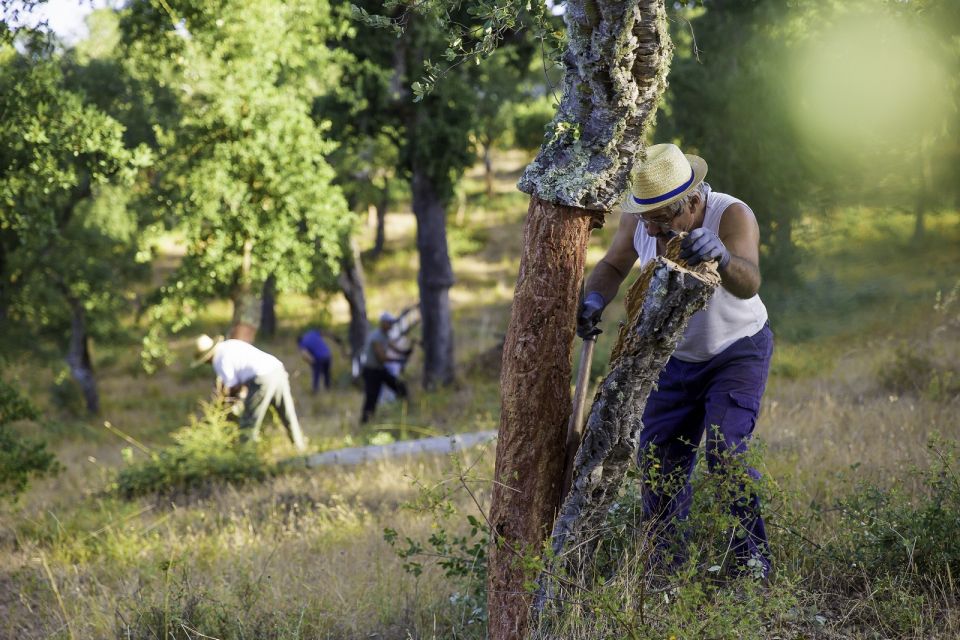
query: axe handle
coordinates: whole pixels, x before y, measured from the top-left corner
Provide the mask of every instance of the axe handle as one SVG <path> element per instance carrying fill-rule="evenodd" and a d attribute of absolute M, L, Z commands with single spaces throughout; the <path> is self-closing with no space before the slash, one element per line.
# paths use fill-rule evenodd
<path fill-rule="evenodd" d="M 593 352 L 596 341 L 596 335 L 583 340 L 573 399 L 572 412 L 568 425 L 565 450 L 565 463 L 559 504 L 562 504 L 571 487 L 574 460 L 582 438 L 583 417 L 588 389 Z"/>

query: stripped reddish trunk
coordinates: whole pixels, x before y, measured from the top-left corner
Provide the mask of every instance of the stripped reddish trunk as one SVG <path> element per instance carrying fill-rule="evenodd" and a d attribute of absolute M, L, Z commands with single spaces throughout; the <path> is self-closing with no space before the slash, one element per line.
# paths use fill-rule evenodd
<path fill-rule="evenodd" d="M 671 51 L 664 0 L 567 0 L 564 15 L 568 36 L 562 99 L 539 154 L 527 168 L 517 186 L 532 197 L 525 233 L 523 256 L 504 353 L 501 386 L 502 408 L 491 513 L 495 536 L 488 571 L 488 629 L 490 640 L 508 640 L 525 636 L 528 624 L 530 596 L 524 591 L 525 577 L 515 561 L 517 553 L 539 552 L 552 520 L 562 481 L 567 419 L 571 410 L 570 382 L 576 306 L 582 278 L 591 217 L 612 209 L 623 194 L 633 162 L 643 156 L 643 142 L 665 87 Z"/>
<path fill-rule="evenodd" d="M 570 347 L 574 337 L 576 308 L 584 271 L 585 255 L 592 221 L 598 212 L 549 203 L 533 196 L 530 203 L 524 233 L 523 252 L 504 349 L 501 377 L 501 415 L 491 519 L 497 542 L 491 552 L 488 601 L 491 614 L 488 629 L 491 638 L 516 638 L 526 627 L 530 596 L 519 589 L 527 578 L 515 561 L 518 553 L 540 551 L 528 548 L 530 541 L 544 541 L 558 502 L 563 468 L 566 427 L 571 405 L 570 386 L 572 363 Z"/>

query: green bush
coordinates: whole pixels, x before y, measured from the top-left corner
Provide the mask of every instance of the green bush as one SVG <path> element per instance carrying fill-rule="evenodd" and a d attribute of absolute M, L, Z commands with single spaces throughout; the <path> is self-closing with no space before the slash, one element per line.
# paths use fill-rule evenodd
<path fill-rule="evenodd" d="M 46 450 L 46 443 L 42 441 L 25 439 L 21 437 L 6 425 L 19 420 L 32 420 L 37 418 L 37 410 L 11 386 L 0 380 L 0 498 L 15 498 L 24 491 L 31 476 L 40 476 L 58 471 L 60 466 L 56 461 L 54 455 Z"/>
<path fill-rule="evenodd" d="M 128 498 L 151 493 L 169 493 L 192 490 L 216 481 L 238 484 L 254 481 L 261 481 L 273 473 L 274 468 L 262 458 L 255 443 L 239 441 L 239 428 L 229 417 L 229 409 L 222 405 L 204 404 L 201 417 L 191 417 L 191 423 L 173 433 L 174 444 L 150 454 L 148 459 L 131 463 L 117 474 L 114 489 L 119 495 Z"/>
<path fill-rule="evenodd" d="M 842 516 L 836 530 L 843 532 L 827 546 L 833 557 L 843 560 L 853 571 L 854 575 L 867 575 L 876 578 L 893 577 L 921 586 L 939 576 L 960 576 L 960 490 L 955 445 L 933 438 L 928 445 L 930 460 L 928 466 L 915 470 L 911 473 L 920 489 L 908 493 L 900 486 L 885 488 L 869 485 L 862 486 L 837 506 Z"/>
<path fill-rule="evenodd" d="M 936 402 L 948 400 L 960 395 L 960 369 L 957 365 L 942 361 L 929 345 L 917 343 L 902 343 L 895 351 L 892 357 L 881 365 L 877 374 L 880 385 L 887 391 L 898 394 L 905 393 L 915 394 Z"/>
<path fill-rule="evenodd" d="M 779 612 L 789 610 L 797 602 L 790 588 L 766 588 L 750 575 L 753 565 L 747 566 L 746 576 L 734 565 L 729 549 L 735 538 L 745 535 L 738 520 L 729 511 L 730 502 L 747 499 L 751 493 L 759 493 L 765 505 L 773 489 L 766 480 L 754 481 L 746 472 L 745 465 L 756 466 L 760 452 L 754 450 L 744 456 L 725 454 L 724 473 L 709 471 L 701 456 L 692 476 L 693 504 L 688 519 L 673 522 L 673 532 L 644 517 L 643 494 L 648 487 L 668 495 L 680 491 L 686 478 L 681 474 L 661 474 L 657 457 L 651 454 L 644 462 L 645 471 L 631 470 L 616 502 L 612 505 L 602 529 L 597 532 L 597 550 L 592 562 L 577 575 L 562 575 L 564 585 L 536 621 L 532 638 L 568 638 L 580 640 L 607 638 L 703 638 L 764 637 L 766 623 Z"/>

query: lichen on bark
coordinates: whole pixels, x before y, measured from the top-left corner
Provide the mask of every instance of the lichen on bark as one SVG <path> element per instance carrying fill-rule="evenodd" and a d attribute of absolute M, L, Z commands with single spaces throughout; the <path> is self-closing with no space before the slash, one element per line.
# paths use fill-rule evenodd
<path fill-rule="evenodd" d="M 668 34 L 663 0 L 638 0 L 631 2 L 576 0 L 567 3 L 565 17 L 568 34 L 568 46 L 563 59 L 565 70 L 562 99 L 537 158 L 527 168 L 518 185 L 520 190 L 550 202 L 587 209 L 606 211 L 614 206 L 624 190 L 634 159 L 642 153 L 644 134 L 653 121 L 653 114 L 665 88 L 672 47 Z"/>

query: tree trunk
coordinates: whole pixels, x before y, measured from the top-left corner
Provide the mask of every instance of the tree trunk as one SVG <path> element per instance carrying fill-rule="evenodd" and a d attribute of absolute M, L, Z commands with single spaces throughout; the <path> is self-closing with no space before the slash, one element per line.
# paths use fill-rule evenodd
<path fill-rule="evenodd" d="M 555 521 L 551 540 L 555 559 L 540 577 L 535 609 L 539 611 L 550 605 L 561 607 L 565 599 L 576 600 L 579 594 L 548 576 L 562 574 L 589 590 L 592 576 L 584 575 L 599 541 L 609 508 L 618 494 L 628 469 L 635 461 L 646 400 L 682 336 L 690 318 L 708 302 L 720 280 L 714 263 L 702 263 L 690 271 L 667 258 L 659 258 L 647 266 L 630 291 L 626 302 L 628 323 L 622 326 L 611 359 L 610 371 L 598 389 L 575 460 L 572 487 Z M 680 250 L 680 239 L 674 239 L 668 251 L 675 261 Z"/>
<path fill-rule="evenodd" d="M 385 218 L 389 204 L 389 182 L 387 182 L 381 192 L 379 200 L 376 206 L 376 221 L 375 242 L 371 254 L 371 258 L 377 258 L 382 254 L 385 243 Z"/>
<path fill-rule="evenodd" d="M 446 232 L 446 213 L 444 204 L 438 196 L 430 179 L 420 170 L 414 169 L 411 182 L 413 208 L 417 221 L 417 245 L 420 262 L 418 277 L 421 310 L 424 356 L 423 385 L 427 390 L 452 383 L 454 379 L 454 349 L 449 297 L 449 290 L 455 281 L 448 251 Z"/>
<path fill-rule="evenodd" d="M 501 374 L 501 416 L 490 519 L 497 543 L 491 550 L 488 593 L 489 611 L 489 633 L 491 638 L 515 638 L 523 635 L 529 598 L 521 586 L 531 578 L 517 566 L 518 554 L 538 553 L 558 504 L 563 469 L 566 428 L 570 410 L 571 345 L 575 331 L 575 312 L 584 271 L 586 248 L 594 212 L 548 203 L 533 196 L 527 213 L 520 267 L 505 343 Z"/>
<path fill-rule="evenodd" d="M 634 159 L 643 153 L 643 138 L 665 87 L 671 50 L 663 0 L 637 0 L 625 3 L 612 0 L 569 0 L 565 13 L 568 35 L 562 98 L 543 147 L 522 177 L 518 187 L 532 196 L 526 227 L 518 281 L 505 345 L 501 384 L 501 414 L 491 518 L 495 537 L 491 550 L 488 583 L 489 637 L 493 640 L 520 638 L 526 634 L 531 597 L 524 590 L 526 576 L 518 564 L 517 553 L 539 552 L 554 514 L 562 480 L 566 423 L 570 412 L 571 345 L 574 335 L 575 315 L 590 224 L 584 210 L 609 211 L 624 191 Z"/>
<path fill-rule="evenodd" d="M 71 297 L 67 299 L 71 312 L 71 330 L 67 355 L 66 359 L 72 376 L 79 385 L 84 396 L 87 410 L 92 416 L 99 412 L 99 398 L 93 369 L 89 351 L 89 339 L 86 322 L 85 310 L 81 301 Z"/>
<path fill-rule="evenodd" d="M 252 251 L 253 245 L 251 239 L 244 242 L 241 269 L 238 282 L 231 297 L 233 308 L 232 322 L 229 337 L 253 343 L 261 320 L 260 314 L 261 306 L 259 301 L 252 291 L 251 274 Z"/>
<path fill-rule="evenodd" d="M 493 171 L 490 144 L 484 144 L 482 156 L 484 165 L 485 187 L 486 196 L 490 198 L 494 195 L 493 178 Z"/>
<path fill-rule="evenodd" d="M 0 231 L 0 325 L 6 326 L 8 319 L 8 307 L 9 303 L 8 296 L 8 286 L 9 274 L 6 273 L 7 257 L 5 246 L 5 239 L 4 234 Z"/>
<path fill-rule="evenodd" d="M 368 324 L 365 297 L 363 272 L 359 254 L 359 250 L 355 242 L 351 240 L 349 248 L 344 254 L 341 263 L 341 271 L 338 277 L 338 283 L 350 309 L 350 320 L 348 332 L 352 366 L 352 376 L 356 379 L 360 374 L 360 358 L 366 341 Z"/>
<path fill-rule="evenodd" d="M 274 275 L 270 275 L 264 283 L 262 291 L 260 330 L 264 337 L 270 338 L 275 337 L 277 322 L 275 306 L 276 296 L 276 279 Z"/>

